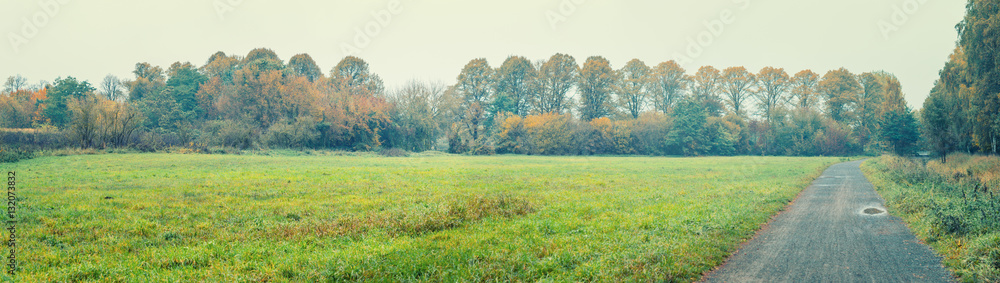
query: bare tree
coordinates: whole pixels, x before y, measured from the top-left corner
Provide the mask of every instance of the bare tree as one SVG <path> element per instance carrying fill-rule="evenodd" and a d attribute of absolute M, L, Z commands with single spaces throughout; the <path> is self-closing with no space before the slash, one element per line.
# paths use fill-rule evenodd
<path fill-rule="evenodd" d="M 138 131 L 144 117 L 135 108 L 127 102 L 121 103 L 110 102 L 100 113 L 102 125 L 101 136 L 104 146 L 126 147 Z"/>
<path fill-rule="evenodd" d="M 7 78 L 4 84 L 3 92 L 6 93 L 14 92 L 19 90 L 24 89 L 28 86 L 28 80 L 24 77 L 19 74 L 18 75 L 12 76 Z"/>
<path fill-rule="evenodd" d="M 127 98 L 125 94 L 126 88 L 120 79 L 112 74 L 108 74 L 103 80 L 100 86 L 102 95 L 109 100 L 118 102 L 123 101 Z"/>

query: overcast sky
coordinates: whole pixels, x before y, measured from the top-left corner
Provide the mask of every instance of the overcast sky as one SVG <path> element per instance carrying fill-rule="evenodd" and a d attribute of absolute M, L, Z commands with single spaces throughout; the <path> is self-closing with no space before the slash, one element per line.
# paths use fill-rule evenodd
<path fill-rule="evenodd" d="M 779 0 L 665 1 L 529 0 L 484 1 L 468 0 L 281 1 L 263 0 L 85 1 L 63 0 L 7 0 L 0 4 L 0 30 L 6 40 L 0 47 L 0 77 L 22 74 L 32 83 L 70 75 L 96 84 L 108 73 L 128 79 L 136 62 L 147 62 L 167 68 L 171 63 L 189 61 L 200 67 L 216 51 L 242 55 L 257 47 L 272 48 L 284 61 L 298 53 L 309 53 L 326 73 L 348 52 L 365 59 L 391 90 L 412 79 L 453 83 L 461 68 L 471 59 L 485 57 L 496 68 L 510 55 L 521 55 L 533 60 L 545 59 L 556 53 L 569 53 L 581 64 L 588 56 L 602 55 L 617 69 L 634 57 L 653 65 L 676 58 L 692 73 L 703 64 L 722 68 L 741 65 L 754 72 L 767 65 L 783 68 L 791 74 L 807 68 L 821 74 L 843 66 L 856 73 L 881 69 L 898 75 L 910 106 L 920 107 L 957 39 L 954 27 L 963 17 L 965 0 L 850 0 L 828 1 Z"/>

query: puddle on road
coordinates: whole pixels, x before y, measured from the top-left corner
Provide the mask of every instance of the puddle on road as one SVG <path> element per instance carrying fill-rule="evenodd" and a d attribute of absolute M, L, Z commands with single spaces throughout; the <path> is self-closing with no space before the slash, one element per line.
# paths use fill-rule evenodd
<path fill-rule="evenodd" d="M 864 212 L 864 213 L 869 215 L 873 215 L 880 214 L 884 213 L 886 211 L 876 208 L 868 208 L 862 211 Z"/>

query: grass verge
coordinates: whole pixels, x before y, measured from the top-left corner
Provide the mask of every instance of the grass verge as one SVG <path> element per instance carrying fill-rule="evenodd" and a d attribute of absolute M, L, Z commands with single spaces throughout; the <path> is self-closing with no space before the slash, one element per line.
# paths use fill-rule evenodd
<path fill-rule="evenodd" d="M 928 162 L 893 156 L 887 156 L 871 159 L 862 165 L 862 169 L 886 202 L 889 210 L 904 220 L 915 234 L 943 257 L 945 265 L 964 282 L 1000 282 L 1000 193 L 988 186 L 996 181 L 995 173 L 1000 171 L 1000 157 L 977 157 L 960 154 L 949 156 L 947 164 L 936 160 Z"/>

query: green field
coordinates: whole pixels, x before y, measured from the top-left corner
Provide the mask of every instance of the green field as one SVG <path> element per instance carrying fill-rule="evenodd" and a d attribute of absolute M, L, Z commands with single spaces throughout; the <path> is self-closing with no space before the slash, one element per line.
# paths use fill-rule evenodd
<path fill-rule="evenodd" d="M 399 159 L 372 155 L 327 153 L 301 156 L 170 154 L 117 154 L 46 157 L 0 165 L 5 170 L 16 170 L 20 203 L 18 209 L 19 281 L 434 281 L 693 281 L 720 263 L 825 168 L 840 158 L 754 157 L 712 157 L 708 158 L 471 156 L 420 154 Z"/>

